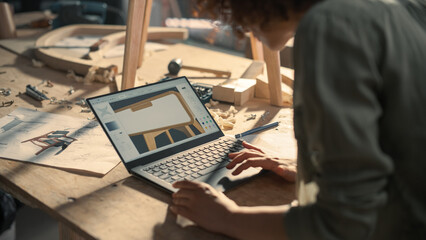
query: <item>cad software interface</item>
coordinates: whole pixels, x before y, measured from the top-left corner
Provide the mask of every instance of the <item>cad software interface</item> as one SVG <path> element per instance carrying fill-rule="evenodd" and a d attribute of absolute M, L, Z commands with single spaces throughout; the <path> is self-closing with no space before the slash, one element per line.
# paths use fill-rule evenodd
<path fill-rule="evenodd" d="M 215 132 L 220 131 L 219 129 L 185 78 L 177 79 L 113 94 L 103 96 L 89 100 L 92 106 L 104 128 L 125 162 L 129 162 L 163 150 L 167 148 L 173 147 Z"/>

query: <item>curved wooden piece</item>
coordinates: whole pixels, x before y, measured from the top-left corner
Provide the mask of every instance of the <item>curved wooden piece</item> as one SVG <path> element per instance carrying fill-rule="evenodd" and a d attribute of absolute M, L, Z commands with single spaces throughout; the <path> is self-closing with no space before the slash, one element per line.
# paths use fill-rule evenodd
<path fill-rule="evenodd" d="M 99 51 L 105 52 L 110 49 L 125 42 L 126 26 L 112 25 L 77 24 L 79 25 L 71 25 L 53 30 L 45 34 L 38 38 L 35 44 L 35 54 L 37 58 L 52 68 L 65 71 L 72 70 L 77 74 L 84 75 L 87 73 L 89 68 L 95 65 L 105 69 L 111 65 L 117 65 L 119 74 L 122 71 L 123 57 L 118 57 L 105 59 L 101 57 L 94 57 L 97 59 L 84 59 L 68 55 L 56 48 L 43 48 L 45 47 L 54 46 L 55 43 L 65 38 L 80 35 L 98 35 L 105 36 L 101 38 L 106 40 L 106 44 L 101 47 Z M 181 28 L 173 28 L 151 27 L 148 30 L 148 40 L 157 40 L 166 38 L 175 39 L 186 39 L 188 36 L 188 30 Z M 102 56 L 102 52 L 98 54 Z"/>
<path fill-rule="evenodd" d="M 60 51 L 54 48 L 42 48 L 40 47 L 53 46 L 57 42 L 65 38 L 80 35 L 108 35 L 125 31 L 125 26 L 95 25 L 70 25 L 48 32 L 36 40 L 36 49 L 35 54 L 37 58 L 52 68 L 65 71 L 72 70 L 76 73 L 81 75 L 85 75 L 90 67 L 96 65 L 102 68 L 106 68 L 115 62 L 114 60 L 108 62 L 96 61 L 89 59 L 83 59 L 67 55 Z M 119 60 L 117 60 L 117 66 L 121 65 Z M 119 70 L 121 72 L 121 66 Z"/>

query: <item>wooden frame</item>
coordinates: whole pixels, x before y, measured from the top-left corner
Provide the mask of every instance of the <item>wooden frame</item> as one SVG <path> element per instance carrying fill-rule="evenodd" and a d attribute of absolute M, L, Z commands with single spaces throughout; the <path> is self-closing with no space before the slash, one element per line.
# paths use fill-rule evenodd
<path fill-rule="evenodd" d="M 123 79 L 121 89 L 126 89 L 134 87 L 137 68 L 141 66 L 142 62 L 144 46 L 146 41 L 146 34 L 149 23 L 150 12 L 152 5 L 152 0 L 130 0 L 129 5 L 129 10 L 127 22 L 127 27 L 126 42 L 123 69 Z M 251 33 L 250 38 L 253 56 L 255 60 L 263 60 L 265 61 L 268 73 L 268 81 L 270 96 L 270 101 L 271 105 L 279 106 L 283 106 L 283 101 L 281 93 L 281 85 L 280 62 L 279 51 L 273 51 L 261 44 Z M 263 49 L 259 49 L 261 45 Z"/>
<path fill-rule="evenodd" d="M 102 53 L 118 45 L 125 43 L 126 37 L 126 26 L 106 25 L 84 24 L 79 24 L 77 25 L 70 25 L 50 31 L 38 38 L 35 45 L 36 49 L 35 54 L 37 58 L 52 68 L 65 71 L 72 70 L 76 73 L 82 75 L 86 75 L 89 69 L 93 66 L 98 66 L 105 69 L 112 65 L 117 65 L 119 74 L 122 70 L 123 57 L 118 57 L 110 59 L 102 59 Z M 57 48 L 49 48 L 55 44 L 58 41 L 65 38 L 79 35 L 103 35 L 102 40 L 105 40 L 106 44 L 102 45 L 101 49 L 95 52 L 89 53 L 89 54 L 92 59 L 83 59 L 67 55 L 58 51 Z M 150 40 L 157 40 L 166 38 L 179 39 L 186 39 L 188 35 L 187 29 L 176 28 L 151 27 L 147 29 L 146 38 Z"/>
<path fill-rule="evenodd" d="M 144 48 L 147 37 L 146 36 L 149 24 L 150 13 L 152 6 L 152 0 L 130 0 L 129 2 L 126 35 L 125 47 L 125 51 L 123 65 L 123 79 L 121 87 L 122 91 L 123 90 L 135 87 L 135 82 L 136 72 L 137 68 L 141 66 L 143 59 Z"/>
<path fill-rule="evenodd" d="M 125 27 L 121 26 L 95 25 L 71 25 L 56 29 L 45 34 L 38 38 L 35 45 L 36 49 L 35 54 L 37 58 L 52 68 L 65 71 L 72 70 L 76 73 L 82 75 L 86 75 L 90 67 L 96 65 L 102 68 L 106 68 L 111 65 L 111 61 L 108 62 L 90 59 L 83 59 L 67 55 L 54 48 L 47 48 L 50 46 L 54 46 L 55 43 L 62 39 L 73 36 L 80 35 L 105 35 L 117 45 L 122 43 L 121 38 L 123 38 Z"/>
<path fill-rule="evenodd" d="M 267 71 L 269 92 L 270 102 L 271 105 L 280 106 L 284 106 L 282 95 L 281 81 L 280 62 L 280 56 L 279 51 L 275 51 L 271 50 L 263 44 L 250 33 L 250 38 L 253 60 L 264 60 L 266 64 Z"/>

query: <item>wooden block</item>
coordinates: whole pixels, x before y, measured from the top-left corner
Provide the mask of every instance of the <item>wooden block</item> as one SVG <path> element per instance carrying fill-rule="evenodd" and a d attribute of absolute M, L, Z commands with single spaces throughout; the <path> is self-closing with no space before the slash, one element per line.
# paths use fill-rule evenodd
<path fill-rule="evenodd" d="M 236 88 L 235 87 L 234 100 L 234 105 L 239 106 L 243 105 L 250 100 L 254 98 L 254 94 L 255 90 L 256 80 L 252 79 L 240 79 L 237 81 L 244 81 L 244 86 L 240 86 Z"/>
<path fill-rule="evenodd" d="M 294 81 L 294 71 L 293 69 L 284 67 L 280 67 L 280 71 L 281 77 L 282 82 L 293 89 Z"/>
<path fill-rule="evenodd" d="M 147 38 L 152 41 L 156 40 L 173 39 L 185 40 L 189 37 L 188 29 L 182 28 L 159 27 L 149 27 L 148 30 L 148 34 Z"/>
<path fill-rule="evenodd" d="M 213 92 L 212 98 L 216 100 L 221 101 L 232 103 L 234 103 L 234 88 L 235 87 L 224 84 L 226 85 L 221 85 L 213 86 L 212 92 Z"/>
<path fill-rule="evenodd" d="M 259 75 L 263 73 L 265 63 L 262 61 L 260 61 L 254 60 L 246 70 L 241 76 L 240 78 L 253 79 L 254 79 Z"/>
<path fill-rule="evenodd" d="M 222 84 L 213 87 L 213 99 L 226 102 L 233 103 L 238 106 L 242 105 L 251 99 L 254 98 L 254 94 L 255 90 L 256 80 L 252 79 L 243 79 L 239 78 L 241 79 L 227 81 Z"/>
<path fill-rule="evenodd" d="M 264 98 L 269 99 L 270 97 L 268 82 L 267 76 L 265 75 L 259 75 L 256 79 L 255 93 L 255 97 L 258 98 Z M 293 101 L 293 89 L 287 85 L 283 83 L 281 83 L 281 87 L 282 91 L 281 93 L 281 97 L 283 100 L 283 105 L 292 105 Z"/>
<path fill-rule="evenodd" d="M 273 105 L 278 106 L 282 106 L 283 104 L 282 94 L 281 87 L 280 61 L 279 55 L 279 51 L 275 51 L 271 50 L 267 47 L 264 44 L 263 48 L 263 52 L 266 65 L 267 69 L 268 79 L 268 83 L 270 95 L 270 104 Z"/>

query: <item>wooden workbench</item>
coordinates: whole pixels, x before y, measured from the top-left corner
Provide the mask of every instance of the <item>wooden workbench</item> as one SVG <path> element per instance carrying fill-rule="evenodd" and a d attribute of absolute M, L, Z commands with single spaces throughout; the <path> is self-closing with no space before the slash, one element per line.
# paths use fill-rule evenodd
<path fill-rule="evenodd" d="M 183 228 L 176 224 L 176 216 L 169 211 L 168 206 L 171 202 L 171 194 L 164 191 L 143 180 L 130 176 L 121 163 L 102 178 L 43 166 L 4 159 L 0 159 L 0 187 L 28 205 L 44 210 L 59 222 L 61 239 L 218 239 L 227 239 L 224 236 L 208 232 L 198 227 L 189 227 Z M 92 113 L 81 113 L 81 108 L 75 104 L 70 110 L 63 106 L 50 104 L 46 101 L 38 102 L 23 94 L 26 85 L 31 84 L 47 91 L 49 96 L 72 101 L 110 92 L 115 90 L 115 83 L 85 85 L 66 79 L 65 73 L 45 68 L 34 68 L 30 60 L 0 48 L 0 72 L 7 72 L 0 75 L 1 88 L 11 88 L 12 94 L 6 97 L 0 95 L 0 102 L 14 100 L 13 106 L 0 108 L 0 117 L 5 116 L 19 106 L 42 111 L 86 118 L 93 118 Z M 295 197 L 294 192 L 295 186 L 272 174 L 267 174 L 258 177 L 245 184 L 230 190 L 226 194 L 240 205 L 274 205 L 290 203 Z M 271 107 L 267 101 L 256 100 L 238 108 L 237 123 L 234 129 L 224 133 L 234 134 L 278 119 L 282 123 L 277 131 L 283 134 L 282 145 L 290 150 L 290 155 L 294 157 L 294 142 L 292 126 L 292 109 Z M 257 120 L 246 121 L 246 114 L 257 114 Z M 51 88 L 46 87 L 42 80 L 49 80 L 55 85 Z M 269 115 L 262 121 L 259 116 L 267 111 Z M 217 107 L 226 110 L 231 105 L 221 104 Z M 69 96 L 68 91 L 72 86 L 76 92 Z"/>

